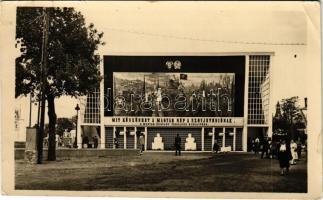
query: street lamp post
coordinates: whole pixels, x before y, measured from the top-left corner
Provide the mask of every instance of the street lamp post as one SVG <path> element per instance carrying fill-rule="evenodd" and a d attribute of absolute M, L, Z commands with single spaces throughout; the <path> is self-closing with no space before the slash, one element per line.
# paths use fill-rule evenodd
<path fill-rule="evenodd" d="M 76 132 L 74 146 L 75 148 L 79 147 L 77 145 L 77 140 L 78 126 L 78 112 L 80 109 L 79 105 L 77 104 L 75 108 L 76 112 L 77 112 L 76 121 Z"/>
<path fill-rule="evenodd" d="M 29 107 L 30 105 L 29 110 L 30 110 L 29 117 L 29 127 L 31 127 L 31 123 L 32 113 L 32 96 L 30 92 L 30 102 L 28 103 L 30 103 Z"/>

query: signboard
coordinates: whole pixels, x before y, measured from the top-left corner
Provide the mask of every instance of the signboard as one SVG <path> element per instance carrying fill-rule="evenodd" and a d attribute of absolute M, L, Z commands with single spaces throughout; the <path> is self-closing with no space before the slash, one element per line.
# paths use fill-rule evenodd
<path fill-rule="evenodd" d="M 239 126 L 243 126 L 243 117 L 104 117 L 104 124 L 110 126 L 132 126 L 139 127 L 137 126 L 150 127 L 221 127 L 225 126 L 228 127 L 232 126 L 236 127 Z"/>

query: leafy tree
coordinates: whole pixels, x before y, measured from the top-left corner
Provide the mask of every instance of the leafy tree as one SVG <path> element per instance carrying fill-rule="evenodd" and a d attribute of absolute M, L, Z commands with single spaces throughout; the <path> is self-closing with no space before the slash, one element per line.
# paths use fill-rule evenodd
<path fill-rule="evenodd" d="M 279 102 L 277 102 L 276 106 L 276 110 L 275 114 L 273 118 L 273 130 L 275 133 L 279 133 L 283 132 L 286 133 L 288 132 L 288 128 L 286 123 L 282 116 L 281 106 Z"/>
<path fill-rule="evenodd" d="M 56 134 L 57 134 L 61 136 L 62 136 L 66 129 L 68 130 L 66 131 L 69 131 L 75 128 L 75 124 L 74 126 L 72 119 L 66 118 L 59 118 L 57 119 Z"/>
<path fill-rule="evenodd" d="M 55 99 L 63 95 L 68 95 L 74 97 L 85 95 L 97 88 L 101 79 L 99 71 L 99 67 L 100 58 L 94 54 L 99 46 L 105 44 L 102 41 L 103 33 L 96 30 L 92 22 L 88 27 L 82 14 L 73 8 L 46 8 L 45 15 L 41 7 L 17 7 L 16 38 L 16 44 L 20 46 L 21 55 L 16 60 L 16 97 L 29 94 L 36 98 L 40 99 L 41 81 L 42 36 L 44 28 L 44 17 L 48 16 L 48 35 L 47 56 L 47 67 L 44 72 L 45 76 L 47 80 L 44 84 L 45 92 L 45 98 L 48 104 L 49 130 L 49 139 L 48 160 L 56 160 L 55 147 L 55 127 L 57 117 L 55 111 Z"/>
<path fill-rule="evenodd" d="M 288 131 L 290 138 L 294 139 L 295 135 L 295 126 L 296 120 L 300 118 L 301 117 L 300 110 L 296 104 L 298 100 L 298 97 L 290 97 L 292 98 L 283 99 L 281 108 L 282 110 L 282 116 L 286 123 L 289 131 Z"/>
<path fill-rule="evenodd" d="M 77 121 L 77 115 L 73 115 L 75 116 L 72 116 L 71 120 L 74 126 L 74 128 L 75 128 Z"/>
<path fill-rule="evenodd" d="M 276 111 L 275 115 L 273 119 L 273 130 L 277 132 L 278 131 L 280 130 L 286 133 L 288 137 L 292 139 L 296 139 L 298 135 L 297 130 L 298 128 L 302 128 L 305 127 L 305 126 L 302 121 L 301 109 L 297 106 L 298 98 L 299 97 L 290 97 L 292 98 L 288 98 L 281 100 L 281 103 L 278 102 L 276 106 Z"/>

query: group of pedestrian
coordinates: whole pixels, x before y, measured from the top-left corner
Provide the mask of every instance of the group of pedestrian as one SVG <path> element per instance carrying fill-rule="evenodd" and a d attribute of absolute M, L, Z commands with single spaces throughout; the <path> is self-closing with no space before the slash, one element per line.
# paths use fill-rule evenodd
<path fill-rule="evenodd" d="M 297 141 L 292 140 L 288 141 L 287 139 L 282 139 L 278 141 L 272 141 L 271 138 L 265 138 L 261 140 L 257 137 L 251 141 L 251 149 L 254 153 L 255 154 L 259 154 L 260 151 L 261 153 L 261 159 L 266 158 L 274 159 L 278 159 L 281 171 L 281 175 L 283 175 L 288 174 L 290 166 L 291 165 L 295 165 L 297 161 L 301 160 L 301 154 L 303 146 L 301 141 L 299 137 Z"/>
<path fill-rule="evenodd" d="M 301 154 L 303 147 L 301 140 L 299 139 L 295 142 L 294 140 L 290 140 L 289 144 L 285 139 L 282 139 L 280 142 L 279 147 L 283 144 L 283 145 L 286 144 L 287 150 L 288 153 L 289 151 L 289 164 L 294 165 L 295 165 L 297 161 L 301 160 Z M 281 150 L 280 147 L 278 150 L 278 159 L 280 159 L 279 155 L 281 154 Z M 282 150 L 284 150 L 284 146 L 283 148 Z"/>
<path fill-rule="evenodd" d="M 278 158 L 281 170 L 281 175 L 283 175 L 288 174 L 290 166 L 291 165 L 295 165 L 297 160 L 298 162 L 301 158 L 302 144 L 299 138 L 296 143 L 294 140 L 289 141 L 291 142 L 289 143 L 285 141 L 287 140 L 283 139 L 280 142 L 278 153 Z"/>
<path fill-rule="evenodd" d="M 282 139 L 278 142 L 274 142 L 273 144 L 270 139 L 270 143 L 265 142 L 269 140 L 265 140 L 264 145 L 265 147 L 263 151 L 266 151 L 266 145 L 268 148 L 268 152 L 271 152 L 271 157 L 269 158 L 277 158 L 279 161 L 279 163 L 281 171 L 281 175 L 284 175 L 289 173 L 290 164 L 291 165 L 295 165 L 297 161 L 301 160 L 302 144 L 300 137 L 296 142 L 293 140 L 288 141 L 287 139 Z"/>
<path fill-rule="evenodd" d="M 144 150 L 145 150 L 145 146 L 143 145 L 145 145 L 145 141 L 144 134 L 140 133 L 139 136 L 139 155 L 142 155 Z M 114 143 L 114 148 L 117 149 L 119 148 L 119 141 L 118 137 L 115 137 L 114 140 L 113 145 Z"/>
<path fill-rule="evenodd" d="M 181 156 L 181 138 L 178 133 L 175 138 L 174 146 L 175 148 L 175 156 Z M 142 155 L 145 150 L 145 141 L 144 134 L 141 133 L 139 136 L 139 155 Z M 115 139 L 115 143 L 114 141 L 115 148 L 118 148 L 118 141 L 116 137 Z"/>
<path fill-rule="evenodd" d="M 261 140 L 257 136 L 252 142 L 252 150 L 257 155 L 261 150 L 261 159 L 266 158 L 278 158 L 281 171 L 281 175 L 288 174 L 290 166 L 296 164 L 296 160 L 300 160 L 301 156 L 302 146 L 300 139 L 298 139 L 296 143 L 292 139 L 289 144 L 286 140 L 287 139 L 283 139 L 278 142 L 274 142 L 269 138 L 265 138 Z M 181 138 L 178 133 L 175 138 L 174 144 L 175 150 L 175 156 L 181 156 Z M 141 133 L 139 136 L 139 155 L 142 155 L 145 148 L 145 141 L 144 134 Z M 213 152 L 218 153 L 219 149 L 219 145 L 215 139 L 213 147 Z M 114 141 L 115 148 L 118 148 L 119 144 L 116 137 Z"/>
<path fill-rule="evenodd" d="M 261 151 L 261 159 L 266 158 L 277 158 L 277 143 L 272 141 L 271 138 L 265 138 L 261 140 L 257 137 L 251 141 L 251 151 L 258 155 Z"/>
<path fill-rule="evenodd" d="M 84 136 L 82 139 L 82 148 L 98 148 L 98 143 L 99 141 L 97 136 L 94 136 L 91 141 L 89 140 L 88 136 Z"/>
<path fill-rule="evenodd" d="M 251 152 L 252 150 L 255 154 L 259 154 L 260 146 L 260 140 L 258 137 L 254 139 L 251 141 Z"/>

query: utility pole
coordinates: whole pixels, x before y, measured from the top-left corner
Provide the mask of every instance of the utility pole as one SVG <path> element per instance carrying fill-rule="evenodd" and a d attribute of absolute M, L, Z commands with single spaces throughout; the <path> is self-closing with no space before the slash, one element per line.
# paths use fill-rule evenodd
<path fill-rule="evenodd" d="M 30 107 L 29 120 L 29 127 L 31 127 L 31 123 L 32 111 L 32 96 L 30 92 Z"/>
<path fill-rule="evenodd" d="M 45 114 L 45 104 L 46 100 L 45 97 L 46 81 L 47 81 L 45 77 L 46 76 L 47 62 L 47 50 L 48 36 L 48 32 L 49 22 L 46 8 L 43 8 L 43 29 L 42 42 L 41 69 L 41 102 L 40 119 L 38 143 L 38 158 L 37 163 L 40 164 L 42 163 L 43 145 L 44 128 Z"/>
<path fill-rule="evenodd" d="M 41 99 L 38 99 L 38 105 L 37 118 L 37 125 L 39 128 L 40 118 L 40 109 Z M 41 92 L 40 95 L 41 97 Z M 39 98 L 40 98 L 40 97 L 39 96 Z"/>

